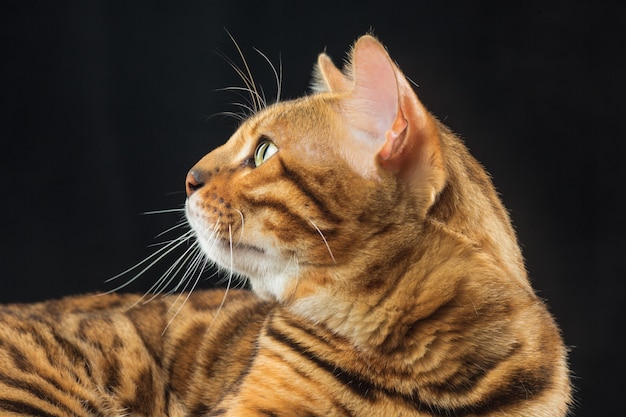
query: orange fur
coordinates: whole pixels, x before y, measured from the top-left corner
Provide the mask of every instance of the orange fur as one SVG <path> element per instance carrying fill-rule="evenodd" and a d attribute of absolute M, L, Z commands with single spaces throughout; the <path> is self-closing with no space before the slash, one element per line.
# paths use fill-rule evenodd
<path fill-rule="evenodd" d="M 353 47 L 349 70 L 341 73 L 324 54 L 319 57 L 313 95 L 271 106 L 250 117 L 224 145 L 203 157 L 191 170 L 187 179 L 187 217 L 209 259 L 248 278 L 254 294 L 233 290 L 219 313 L 222 292 L 195 292 L 161 338 L 170 314 L 164 306 L 175 301 L 167 298 L 127 311 L 120 307 L 136 300 L 135 296 L 71 299 L 32 306 L 8 306 L 0 316 L 0 358 L 11 364 L 10 371 L 0 371 L 0 410 L 18 409 L 20 392 L 27 393 L 31 405 L 61 416 L 60 406 L 46 405 L 30 386 L 40 387 L 53 381 L 71 380 L 67 409 L 78 410 L 80 398 L 103 415 L 122 415 L 122 409 L 147 415 L 297 416 L 565 416 L 571 397 L 565 349 L 555 322 L 529 284 L 513 228 L 487 174 L 456 136 L 427 111 L 377 39 L 364 35 Z M 26 344 L 34 338 L 45 340 L 32 350 Z M 64 357 L 56 367 L 45 355 Z M 23 365 L 27 352 L 35 364 Z M 268 157 L 258 153 L 269 148 Z"/>

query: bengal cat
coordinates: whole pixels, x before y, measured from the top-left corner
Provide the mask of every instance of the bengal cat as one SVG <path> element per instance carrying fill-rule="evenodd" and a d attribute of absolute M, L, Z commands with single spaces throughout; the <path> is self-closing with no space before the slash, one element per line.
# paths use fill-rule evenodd
<path fill-rule="evenodd" d="M 557 325 L 529 283 L 511 222 L 484 170 L 455 135 L 426 110 L 401 72 L 375 37 L 365 35 L 354 44 L 346 70 L 340 71 L 324 53 L 318 57 L 312 95 L 274 104 L 251 115 L 225 144 L 205 156 L 188 172 L 186 216 L 200 247 L 210 261 L 247 279 L 253 291 L 235 290 L 194 291 L 184 301 L 172 295 L 134 306 L 140 296 L 118 294 L 76 297 L 30 305 L 0 306 L 0 408 L 2 415 L 39 416 L 348 416 L 565 416 L 570 402 L 570 383 L 565 350 Z"/>

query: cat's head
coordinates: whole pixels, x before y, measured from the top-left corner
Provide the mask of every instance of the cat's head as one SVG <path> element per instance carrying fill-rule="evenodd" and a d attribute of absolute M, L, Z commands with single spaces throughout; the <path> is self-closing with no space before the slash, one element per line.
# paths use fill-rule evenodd
<path fill-rule="evenodd" d="M 452 212 L 458 196 L 447 196 L 446 210 L 433 210 L 450 181 L 450 163 L 446 159 L 442 127 L 421 104 L 406 78 L 389 57 L 384 47 L 372 36 L 363 36 L 354 45 L 347 69 L 342 73 L 325 54 L 320 55 L 314 77 L 314 94 L 295 100 L 278 103 L 251 115 L 225 144 L 203 157 L 190 171 L 187 178 L 187 217 L 205 254 L 218 265 L 248 278 L 253 289 L 259 296 L 288 303 L 319 293 L 361 293 L 378 289 L 415 258 L 414 249 L 420 239 L 425 219 L 439 212 L 442 220 Z"/>

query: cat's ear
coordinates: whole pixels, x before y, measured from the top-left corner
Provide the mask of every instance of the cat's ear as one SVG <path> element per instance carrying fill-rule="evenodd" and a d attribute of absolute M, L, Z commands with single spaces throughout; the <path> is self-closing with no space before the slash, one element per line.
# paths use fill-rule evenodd
<path fill-rule="evenodd" d="M 362 164 L 374 163 L 383 169 L 396 173 L 404 179 L 411 180 L 419 177 L 430 182 L 436 194 L 440 191 L 445 181 L 445 173 L 437 125 L 435 120 L 418 99 L 406 78 L 393 62 L 382 45 L 374 37 L 367 35 L 360 38 L 353 47 L 351 63 L 354 82 L 351 93 L 344 101 L 342 106 L 352 131 L 358 132 L 355 136 L 367 153 L 375 149 L 375 158 L 371 153 L 362 155 Z"/>
<path fill-rule="evenodd" d="M 342 73 L 340 69 L 336 67 L 328 55 L 322 53 L 318 56 L 318 60 L 313 73 L 313 79 L 311 83 L 311 89 L 315 92 L 328 92 L 339 93 L 349 91 L 352 87 L 352 81 Z"/>

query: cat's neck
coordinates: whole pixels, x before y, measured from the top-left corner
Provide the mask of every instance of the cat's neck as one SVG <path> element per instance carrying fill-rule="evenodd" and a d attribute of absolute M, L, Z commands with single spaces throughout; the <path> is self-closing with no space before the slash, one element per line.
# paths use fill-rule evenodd
<path fill-rule="evenodd" d="M 442 150 L 449 155 L 447 165 L 448 182 L 424 219 L 406 219 L 395 226 L 384 239 L 377 240 L 375 248 L 362 247 L 355 258 L 344 264 L 303 273 L 298 282 L 316 281 L 316 291 L 303 292 L 289 304 L 292 311 L 351 339 L 355 345 L 368 348 L 391 344 L 402 333 L 419 321 L 434 314 L 452 300 L 459 300 L 459 296 L 476 298 L 455 310 L 460 314 L 473 314 L 483 295 L 478 291 L 475 296 L 466 287 L 462 291 L 458 288 L 469 279 L 489 285 L 511 286 L 521 293 L 532 296 L 533 292 L 529 284 L 515 236 L 507 214 L 499 200 L 488 176 L 480 166 L 446 128 L 441 127 Z M 325 281 L 333 285 L 317 285 Z"/>
<path fill-rule="evenodd" d="M 449 259 L 467 259 L 467 254 L 454 254 L 450 252 L 451 245 L 417 244 L 407 259 L 399 259 L 395 262 L 386 263 L 381 259 L 369 259 L 368 264 L 372 266 L 383 265 L 376 274 L 373 269 L 363 276 L 363 271 L 354 269 L 352 264 L 315 272 L 318 274 L 328 274 L 327 279 L 334 282 L 327 292 L 323 290 L 300 298 L 288 306 L 291 311 L 313 322 L 323 325 L 335 333 L 345 337 L 362 350 L 367 351 L 376 350 L 385 345 L 401 339 L 400 334 L 415 323 L 431 315 L 456 296 L 457 286 L 462 277 L 459 275 L 445 276 L 449 273 L 444 261 L 437 265 L 431 264 L 431 259 L 443 259 L 433 257 L 433 252 L 442 250 L 450 253 L 442 254 Z M 343 283 L 360 283 L 349 285 L 340 285 Z M 465 250 L 473 251 L 468 245 Z M 303 275 L 302 280 L 311 278 Z M 359 288 L 360 284 L 369 288 Z M 434 225 L 428 228 L 441 228 Z M 435 297 L 432 291 L 438 292 Z"/>
<path fill-rule="evenodd" d="M 441 223 L 452 232 L 461 234 L 467 238 L 501 268 L 508 277 L 517 281 L 519 285 L 532 292 L 515 233 L 506 210 L 502 204 L 488 175 L 478 161 L 473 158 L 462 144 L 446 126 L 439 124 L 440 137 L 443 150 L 446 155 L 447 172 L 448 180 L 437 201 L 429 210 L 428 218 Z"/>

